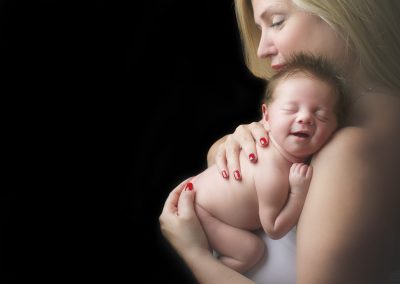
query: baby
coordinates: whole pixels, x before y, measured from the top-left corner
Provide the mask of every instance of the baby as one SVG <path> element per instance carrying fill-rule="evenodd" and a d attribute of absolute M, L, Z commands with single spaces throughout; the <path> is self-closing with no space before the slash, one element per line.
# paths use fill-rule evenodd
<path fill-rule="evenodd" d="M 307 162 L 329 139 L 339 125 L 343 114 L 338 112 L 344 108 L 344 93 L 342 83 L 334 68 L 324 58 L 317 58 L 302 54 L 294 57 L 269 81 L 266 92 L 265 101 L 262 105 L 262 122 L 270 137 L 270 146 L 263 148 L 257 146 L 258 166 L 251 163 L 242 151 L 240 158 L 242 178 L 239 182 L 232 179 L 222 179 L 215 164 L 193 178 L 188 186 L 194 186 L 196 192 L 195 209 L 208 238 L 211 248 L 219 254 L 219 259 L 226 265 L 239 272 L 244 273 L 254 266 L 264 255 L 264 242 L 253 231 L 262 227 L 272 239 L 281 238 L 297 224 L 308 190 L 312 175 L 312 168 Z"/>

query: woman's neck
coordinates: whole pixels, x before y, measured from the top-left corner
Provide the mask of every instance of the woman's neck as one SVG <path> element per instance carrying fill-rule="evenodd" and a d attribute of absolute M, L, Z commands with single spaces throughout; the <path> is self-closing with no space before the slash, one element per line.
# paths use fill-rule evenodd
<path fill-rule="evenodd" d="M 389 95 L 390 91 L 385 85 L 370 77 L 366 75 L 364 71 L 359 67 L 358 68 L 354 68 L 348 72 L 344 74 L 345 77 L 346 87 L 350 103 L 354 103 L 364 96 L 379 94 L 384 94 Z"/>
<path fill-rule="evenodd" d="M 398 102 L 397 96 L 392 96 L 393 92 L 383 85 L 373 80 L 369 80 L 367 77 L 362 75 L 362 72 L 354 72 L 355 75 L 346 77 L 346 85 L 348 96 L 348 112 L 347 116 L 348 125 L 355 126 L 368 126 L 373 121 L 380 121 L 386 116 L 385 112 L 399 112 L 396 101 Z"/>

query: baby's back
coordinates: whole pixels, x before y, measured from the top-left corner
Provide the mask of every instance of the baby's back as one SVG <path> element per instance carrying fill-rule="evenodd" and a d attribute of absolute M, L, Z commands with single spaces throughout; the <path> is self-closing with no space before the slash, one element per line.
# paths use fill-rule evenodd
<path fill-rule="evenodd" d="M 240 154 L 240 163 L 242 175 L 242 179 L 238 181 L 231 176 L 227 179 L 223 178 L 215 165 L 210 167 L 192 179 L 196 192 L 196 203 L 216 218 L 226 223 L 236 227 L 253 230 L 260 227 L 259 211 L 256 186 L 268 187 L 268 185 L 271 180 L 270 173 L 275 172 L 274 161 L 272 154 L 272 147 L 258 149 L 258 162 L 254 164 L 250 162 L 243 152 Z"/>

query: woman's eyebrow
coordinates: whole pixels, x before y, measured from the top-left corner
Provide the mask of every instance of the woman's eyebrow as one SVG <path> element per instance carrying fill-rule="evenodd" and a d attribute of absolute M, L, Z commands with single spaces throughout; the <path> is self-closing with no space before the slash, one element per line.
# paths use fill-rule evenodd
<path fill-rule="evenodd" d="M 275 3 L 266 4 L 265 7 L 259 15 L 254 14 L 254 20 L 256 20 L 256 18 L 264 19 L 264 18 L 269 16 L 274 12 L 282 10 L 282 9 L 286 6 L 281 3 L 273 2 Z"/>

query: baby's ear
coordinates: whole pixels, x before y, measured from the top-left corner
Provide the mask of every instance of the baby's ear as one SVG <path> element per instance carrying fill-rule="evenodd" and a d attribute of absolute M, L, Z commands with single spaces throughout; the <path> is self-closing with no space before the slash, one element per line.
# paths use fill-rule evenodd
<path fill-rule="evenodd" d="M 264 127 L 268 132 L 270 129 L 268 119 L 268 108 L 266 104 L 264 104 L 266 103 L 262 104 L 262 118 L 261 122 L 264 126 Z"/>

